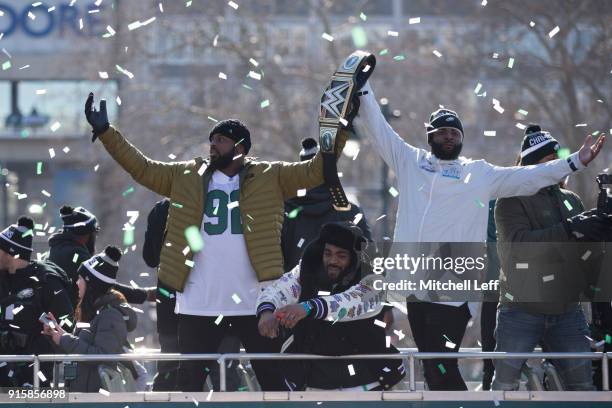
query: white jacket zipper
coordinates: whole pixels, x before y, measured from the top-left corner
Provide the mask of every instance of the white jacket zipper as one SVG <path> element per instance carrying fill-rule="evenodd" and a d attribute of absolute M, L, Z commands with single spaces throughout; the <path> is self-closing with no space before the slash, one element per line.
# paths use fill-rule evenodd
<path fill-rule="evenodd" d="M 418 242 L 422 242 L 422 235 L 424 224 L 426 217 L 428 211 L 431 205 L 432 201 L 434 185 L 439 173 L 439 169 L 435 169 L 437 170 L 433 178 L 430 189 L 428 202 L 423 214 L 419 230 L 418 238 Z"/>

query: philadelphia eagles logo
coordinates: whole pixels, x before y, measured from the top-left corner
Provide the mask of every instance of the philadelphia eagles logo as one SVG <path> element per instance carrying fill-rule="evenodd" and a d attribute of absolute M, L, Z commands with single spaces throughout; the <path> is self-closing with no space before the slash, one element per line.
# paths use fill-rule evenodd
<path fill-rule="evenodd" d="M 338 118 L 342 115 L 340 111 L 342 109 L 343 105 L 346 100 L 342 93 L 349 87 L 350 83 L 348 82 L 342 82 L 335 87 L 331 87 L 324 92 L 323 100 L 321 106 Z"/>

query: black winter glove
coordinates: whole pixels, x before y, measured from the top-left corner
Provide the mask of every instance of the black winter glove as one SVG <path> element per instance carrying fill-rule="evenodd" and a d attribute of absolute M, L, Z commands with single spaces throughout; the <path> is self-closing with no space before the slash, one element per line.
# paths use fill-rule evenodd
<path fill-rule="evenodd" d="M 109 123 L 106 108 L 106 100 L 101 98 L 100 105 L 100 111 L 96 110 L 93 105 L 94 101 L 94 94 L 90 92 L 86 101 L 85 106 L 85 112 L 86 118 L 88 122 L 92 127 L 92 142 L 94 142 L 100 134 L 104 133 L 109 127 Z"/>
<path fill-rule="evenodd" d="M 574 216 L 566 220 L 564 224 L 569 235 L 587 241 L 600 242 L 609 240 L 612 235 L 612 217 L 608 215 L 600 215 L 593 211 L 590 210 Z"/>

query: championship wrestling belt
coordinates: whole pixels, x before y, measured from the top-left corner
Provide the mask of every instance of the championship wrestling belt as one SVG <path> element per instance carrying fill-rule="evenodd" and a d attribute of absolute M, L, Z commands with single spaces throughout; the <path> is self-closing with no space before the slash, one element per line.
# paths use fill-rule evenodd
<path fill-rule="evenodd" d="M 375 68 L 376 60 L 374 55 L 363 51 L 354 51 L 343 63 L 333 75 L 330 82 L 321 99 L 319 122 L 320 134 L 319 144 L 323 159 L 324 180 L 330 191 L 333 207 L 338 211 L 349 211 L 351 207 L 338 176 L 336 154 L 336 137 L 342 128 L 350 128 L 352 120 L 356 114 L 359 107 L 359 98 L 353 98 L 365 83 Z"/>

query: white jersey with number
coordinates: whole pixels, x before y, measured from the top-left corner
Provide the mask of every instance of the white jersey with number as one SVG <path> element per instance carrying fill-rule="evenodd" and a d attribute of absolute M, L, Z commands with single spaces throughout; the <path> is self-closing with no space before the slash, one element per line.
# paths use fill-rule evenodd
<path fill-rule="evenodd" d="M 195 254 L 193 258 L 194 265 L 182 293 L 177 292 L 176 313 L 189 315 L 210 316 L 232 316 L 253 315 L 260 286 L 248 255 L 239 212 L 239 175 L 230 177 L 217 170 L 212 176 L 209 184 L 201 230 L 201 234 L 204 245 L 202 250 Z"/>

